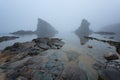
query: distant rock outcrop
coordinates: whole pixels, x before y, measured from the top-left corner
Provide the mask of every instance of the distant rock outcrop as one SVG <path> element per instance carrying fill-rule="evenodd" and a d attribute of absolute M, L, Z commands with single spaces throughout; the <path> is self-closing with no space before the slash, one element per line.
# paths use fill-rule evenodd
<path fill-rule="evenodd" d="M 96 34 L 105 35 L 115 35 L 115 33 L 113 32 L 108 32 L 101 31 L 97 32 L 93 32 Z"/>
<path fill-rule="evenodd" d="M 120 42 L 120 23 L 115 23 L 117 24 L 112 24 L 102 27 L 99 31 L 99 32 L 96 33 L 104 36 L 104 38 L 111 39 L 115 41 Z"/>
<path fill-rule="evenodd" d="M 119 34 L 120 34 L 120 23 L 116 23 L 118 24 L 112 24 L 104 27 L 100 30 L 107 32 L 113 32 Z"/>
<path fill-rule="evenodd" d="M 75 32 L 75 33 L 80 39 L 81 44 L 84 45 L 88 40 L 85 38 L 83 37 L 88 36 L 90 36 L 88 35 L 92 32 L 89 28 L 90 23 L 85 19 L 83 19 L 81 23 L 81 25 Z"/>
<path fill-rule="evenodd" d="M 31 31 L 27 30 L 29 31 L 21 30 L 17 31 L 10 34 L 19 35 L 29 35 L 36 34 L 39 38 L 50 37 L 56 36 L 54 35 L 58 33 L 59 32 L 55 30 L 54 27 L 47 22 L 39 18 L 38 17 L 38 22 L 36 31 Z"/>
<path fill-rule="evenodd" d="M 38 37 L 52 37 L 56 34 L 59 33 L 51 26 L 53 25 L 51 25 L 47 22 L 39 18 L 38 17 L 38 21 L 36 33 Z"/>
<path fill-rule="evenodd" d="M 90 23 L 85 19 L 83 19 L 81 23 L 81 25 L 75 32 L 76 34 L 81 35 L 89 35 L 90 31 L 89 27 Z"/>
<path fill-rule="evenodd" d="M 28 35 L 35 34 L 35 32 L 34 31 L 30 31 L 21 30 L 17 31 L 10 34 L 19 35 Z"/>

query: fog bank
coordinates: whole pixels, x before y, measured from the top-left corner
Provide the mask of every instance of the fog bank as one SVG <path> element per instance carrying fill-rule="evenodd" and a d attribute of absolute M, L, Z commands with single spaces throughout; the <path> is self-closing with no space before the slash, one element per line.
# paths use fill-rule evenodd
<path fill-rule="evenodd" d="M 39 18 L 43 19 L 48 22 L 52 25 L 59 31 L 73 31 L 77 29 L 80 25 L 83 18 L 87 19 L 90 23 L 91 23 L 90 28 L 94 30 L 97 30 L 106 25 L 117 23 L 119 23 L 120 21 L 120 8 L 119 10 L 120 4 L 120 0 L 58 0 L 60 1 L 56 0 L 18 0 L 0 0 L 0 32 L 2 33 L 9 32 L 13 32 L 19 30 L 36 30 L 37 23 L 37 19 Z"/>

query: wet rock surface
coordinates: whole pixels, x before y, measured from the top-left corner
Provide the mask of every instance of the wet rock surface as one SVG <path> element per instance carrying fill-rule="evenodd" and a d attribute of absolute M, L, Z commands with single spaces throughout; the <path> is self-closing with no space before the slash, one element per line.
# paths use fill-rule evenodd
<path fill-rule="evenodd" d="M 111 53 L 106 53 L 104 56 L 103 54 L 104 60 L 105 58 L 104 62 L 98 61 L 94 64 L 94 69 L 97 71 L 98 75 L 98 80 L 120 80 L 120 63 L 119 54 L 118 56 L 119 52 L 120 42 L 113 41 L 109 40 L 102 40 L 97 38 L 91 37 L 85 37 L 85 38 L 98 41 L 102 42 L 107 43 L 110 45 L 115 47 L 116 49 L 116 51 L 118 54 L 113 53 L 109 52 Z"/>
<path fill-rule="evenodd" d="M 114 60 L 106 63 L 100 64 L 102 63 L 96 63 L 94 66 L 95 68 L 98 72 L 98 80 L 119 80 L 120 78 L 120 60 Z"/>
<path fill-rule="evenodd" d="M 33 40 L 31 41 L 33 42 L 29 42 L 19 43 L 19 42 L 14 44 L 14 45 L 7 47 L 3 50 L 1 54 L 8 54 L 9 55 L 16 54 L 20 55 L 22 52 L 27 53 L 30 55 L 34 55 L 38 54 L 43 51 L 50 49 L 57 49 L 61 48 L 64 44 L 65 43 L 60 40 L 62 39 L 52 38 L 54 39 L 46 38 L 38 38 Z M 52 47 L 54 46 L 57 48 Z"/>
<path fill-rule="evenodd" d="M 55 38 L 36 38 L 38 39 L 34 39 L 30 42 L 19 43 L 15 43 L 14 45 L 8 47 L 1 51 L 0 56 L 0 80 L 88 80 L 88 79 L 87 75 L 85 71 L 81 69 L 80 68 L 79 66 L 75 66 L 71 65 L 67 66 L 68 65 L 64 63 L 60 57 L 62 52 L 62 51 L 59 49 L 63 47 L 64 43 L 61 39 Z M 71 54 L 69 55 L 75 54 L 71 52 Z M 71 68 L 69 69 L 67 68 L 71 66 Z M 73 57 L 77 57 L 78 53 L 77 55 Z M 69 71 L 70 69 L 70 73 Z"/>
<path fill-rule="evenodd" d="M 0 70 L 1 70 L 0 74 L 5 76 L 4 77 L 4 79 L 0 78 L 3 80 L 58 80 L 58 78 L 60 78 L 61 71 L 63 70 L 63 63 L 57 59 L 47 59 L 49 58 L 42 55 L 45 55 L 45 51 L 49 49 L 49 50 L 56 49 L 56 50 L 61 48 L 64 44 L 61 39 L 55 38 L 38 38 L 36 39 L 35 39 L 30 42 L 19 43 L 15 43 L 14 45 L 8 47 L 1 51 L 0 56 Z M 1 77 L 3 77 L 4 76 L 0 76 Z M 55 47 L 57 48 L 54 48 Z"/>
<path fill-rule="evenodd" d="M 69 64 L 67 67 L 68 68 L 64 70 L 64 72 L 68 73 L 64 75 L 63 80 L 89 80 L 86 72 L 82 69 L 75 65 L 70 66 Z"/>
<path fill-rule="evenodd" d="M 0 42 L 11 40 L 13 40 L 18 38 L 20 37 L 12 36 L 2 36 L 4 37 L 0 37 Z"/>
<path fill-rule="evenodd" d="M 105 62 L 99 62 L 99 61 L 94 64 L 94 66 L 93 66 L 96 71 L 97 71 L 98 75 L 98 80 L 119 80 L 120 78 L 120 61 L 119 56 L 115 55 L 117 54 L 109 53 L 111 54 L 105 54 L 104 57 L 106 60 Z"/>

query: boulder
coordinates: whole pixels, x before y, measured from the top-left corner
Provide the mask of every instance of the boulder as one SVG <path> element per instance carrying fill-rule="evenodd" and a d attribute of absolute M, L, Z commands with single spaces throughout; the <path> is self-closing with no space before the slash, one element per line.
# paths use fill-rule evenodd
<path fill-rule="evenodd" d="M 104 57 L 106 60 L 110 61 L 111 60 L 115 60 L 119 59 L 118 55 L 116 54 L 114 54 L 110 52 L 110 53 L 105 54 Z"/>
<path fill-rule="evenodd" d="M 93 46 L 92 45 L 88 45 L 88 48 L 93 48 Z"/>

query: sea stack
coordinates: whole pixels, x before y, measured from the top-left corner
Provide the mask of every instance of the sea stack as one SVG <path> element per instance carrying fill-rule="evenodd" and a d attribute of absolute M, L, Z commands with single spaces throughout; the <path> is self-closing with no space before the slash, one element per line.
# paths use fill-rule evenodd
<path fill-rule="evenodd" d="M 92 32 L 89 28 L 90 23 L 85 19 L 83 19 L 80 26 L 76 31 L 75 29 L 75 34 L 80 38 L 80 42 L 82 46 L 83 45 L 87 42 L 88 42 L 88 39 L 85 38 L 85 36 L 89 36 L 91 33 Z"/>
<path fill-rule="evenodd" d="M 75 32 L 76 34 L 81 36 L 82 35 L 89 35 L 91 31 L 90 30 L 89 28 L 90 24 L 86 19 L 83 19 L 81 23 L 81 25 Z"/>
<path fill-rule="evenodd" d="M 37 36 L 41 38 L 42 37 L 51 37 L 56 36 L 54 35 L 58 33 L 59 32 L 55 30 L 54 27 L 47 22 L 39 18 L 38 19 L 37 29 L 36 32 Z"/>

